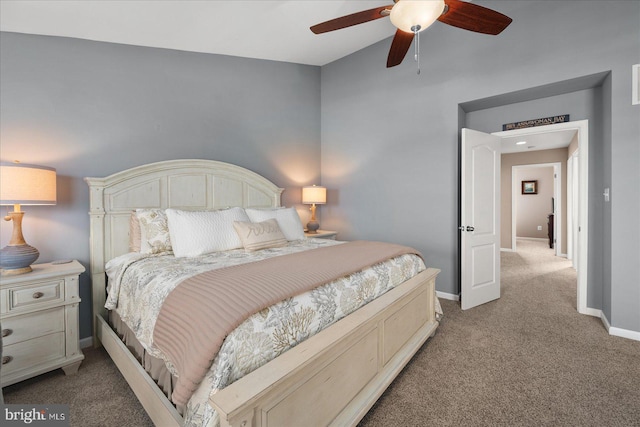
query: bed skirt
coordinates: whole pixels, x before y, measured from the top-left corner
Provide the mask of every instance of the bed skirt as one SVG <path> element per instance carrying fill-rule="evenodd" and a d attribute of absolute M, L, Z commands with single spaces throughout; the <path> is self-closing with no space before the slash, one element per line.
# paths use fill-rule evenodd
<path fill-rule="evenodd" d="M 169 372 L 163 360 L 150 355 L 145 350 L 129 327 L 123 322 L 117 312 L 109 310 L 109 324 L 147 373 L 155 382 L 169 400 L 171 400 L 171 395 L 177 378 Z M 179 413 L 183 416 L 184 406 L 180 405 L 174 405 Z"/>

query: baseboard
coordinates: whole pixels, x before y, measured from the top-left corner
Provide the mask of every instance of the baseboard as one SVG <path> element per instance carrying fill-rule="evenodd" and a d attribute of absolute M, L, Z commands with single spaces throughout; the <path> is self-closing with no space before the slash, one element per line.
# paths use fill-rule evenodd
<path fill-rule="evenodd" d="M 616 336 L 633 340 L 638 341 L 640 341 L 640 332 L 623 329 L 614 327 L 610 327 L 609 332 L 610 335 Z"/>
<path fill-rule="evenodd" d="M 512 248 L 500 248 L 500 251 L 503 252 L 514 252 Z"/>
<path fill-rule="evenodd" d="M 93 345 L 93 337 L 91 336 L 79 340 L 79 345 L 81 349 L 83 348 L 92 347 Z"/>
<path fill-rule="evenodd" d="M 459 301 L 460 299 L 459 295 L 455 294 L 451 294 L 439 291 L 436 291 L 436 294 L 438 298 L 455 301 Z"/>
<path fill-rule="evenodd" d="M 600 309 L 596 309 L 587 307 L 583 312 L 580 312 L 581 314 L 590 315 L 590 316 L 602 318 L 602 312 Z"/>
<path fill-rule="evenodd" d="M 547 238 L 538 238 L 524 237 L 520 237 L 516 236 L 516 239 L 521 240 L 525 240 L 540 241 L 544 241 L 548 242 L 550 240 Z"/>
<path fill-rule="evenodd" d="M 610 335 L 620 337 L 637 341 L 640 341 L 640 332 L 636 331 L 628 330 L 611 326 L 609 322 L 604 313 L 602 313 L 600 317 L 606 329 Z"/>

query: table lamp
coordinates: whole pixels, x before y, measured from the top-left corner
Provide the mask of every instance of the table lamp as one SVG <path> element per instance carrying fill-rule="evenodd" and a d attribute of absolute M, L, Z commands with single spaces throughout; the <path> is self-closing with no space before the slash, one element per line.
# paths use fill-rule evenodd
<path fill-rule="evenodd" d="M 302 204 L 311 204 L 311 218 L 307 226 L 308 233 L 315 234 L 319 228 L 319 224 L 316 219 L 315 215 L 316 211 L 316 204 L 326 204 L 326 189 L 325 187 L 313 185 L 314 186 L 309 186 L 303 187 L 302 192 Z"/>
<path fill-rule="evenodd" d="M 2 162 L 0 166 L 0 205 L 6 206 L 11 205 L 15 206 L 13 212 L 9 212 L 4 218 L 7 222 L 13 220 L 13 231 L 9 244 L 0 251 L 0 266 L 2 276 L 23 274 L 32 271 L 31 264 L 36 261 L 39 256 L 38 250 L 25 242 L 22 232 L 22 221 L 24 214 L 21 210 L 21 205 L 56 205 L 56 169 L 42 166 L 23 164 L 18 162 L 10 163 Z"/>

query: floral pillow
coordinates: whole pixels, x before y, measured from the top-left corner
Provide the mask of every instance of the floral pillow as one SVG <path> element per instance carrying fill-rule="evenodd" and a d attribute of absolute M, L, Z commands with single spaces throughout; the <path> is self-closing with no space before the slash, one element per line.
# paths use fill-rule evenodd
<path fill-rule="evenodd" d="M 136 216 L 139 222 L 141 239 L 140 248 L 140 252 L 144 254 L 156 254 L 168 252 L 172 252 L 172 248 L 169 231 L 167 217 L 164 210 L 160 209 L 136 209 Z"/>

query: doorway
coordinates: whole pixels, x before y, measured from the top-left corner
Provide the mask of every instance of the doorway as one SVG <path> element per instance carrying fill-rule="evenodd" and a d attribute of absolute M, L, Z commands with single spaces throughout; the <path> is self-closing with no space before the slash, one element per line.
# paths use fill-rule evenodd
<path fill-rule="evenodd" d="M 567 208 L 567 224 L 567 242 L 571 240 L 571 252 L 567 249 L 567 255 L 571 257 L 577 272 L 577 311 L 582 314 L 592 314 L 587 305 L 587 294 L 588 272 L 587 264 L 588 256 L 588 179 L 589 165 L 588 156 L 589 150 L 588 127 L 588 120 L 579 121 L 492 133 L 504 140 L 522 139 L 533 137 L 549 137 L 555 133 L 567 131 L 575 131 L 579 149 L 574 152 L 571 160 L 566 160 L 571 167 L 571 172 L 568 177 L 568 184 L 565 190 L 572 203 Z"/>
<path fill-rule="evenodd" d="M 501 204 L 501 192 L 489 189 L 495 180 L 470 180 L 474 185 L 468 185 L 466 177 L 472 176 L 479 160 L 482 170 L 490 168 L 488 176 L 501 176 L 500 148 L 499 143 L 514 138 L 527 138 L 551 135 L 556 132 L 569 131 L 576 133 L 580 152 L 578 160 L 574 166 L 578 168 L 577 175 L 579 181 L 577 187 L 577 220 L 571 223 L 573 233 L 577 234 L 576 257 L 576 267 L 578 280 L 577 289 L 577 311 L 582 314 L 593 314 L 587 307 L 588 211 L 588 120 L 577 121 L 489 134 L 462 128 L 461 171 L 460 245 L 461 249 L 460 267 L 461 271 L 461 290 L 462 308 L 467 309 L 499 297 L 500 293 L 499 273 L 500 267 L 499 257 L 493 257 L 493 268 L 486 271 L 493 271 L 492 275 L 484 274 L 466 274 L 475 272 L 474 266 L 486 263 L 474 262 L 474 258 L 465 256 L 470 250 L 473 256 L 473 240 L 477 232 L 474 225 L 476 213 L 487 211 L 487 204 L 475 203 L 480 200 L 476 195 L 493 194 L 491 198 L 482 198 L 486 200 L 494 200 L 490 205 Z M 500 224 L 491 234 L 501 240 L 500 211 L 493 214 L 488 211 L 489 217 L 493 216 Z M 491 247 L 495 248 L 495 240 L 484 244 L 484 252 L 488 253 Z M 467 147 L 475 147 L 485 153 L 482 157 Z M 486 155 L 496 151 L 499 156 Z M 475 298 L 474 293 L 482 297 Z"/>
<path fill-rule="evenodd" d="M 512 216 L 511 221 L 511 251 L 517 251 L 517 243 L 518 237 L 523 238 L 548 240 L 550 248 L 553 248 L 556 256 L 566 256 L 566 251 L 564 233 L 566 226 L 565 209 L 562 207 L 573 200 L 564 200 L 562 188 L 567 186 L 562 184 L 567 181 L 563 173 L 562 162 L 538 163 L 512 166 L 512 179 L 511 186 L 512 190 L 511 205 Z M 521 186 L 522 181 L 528 182 L 532 180 L 535 181 L 535 194 L 522 193 Z"/>

